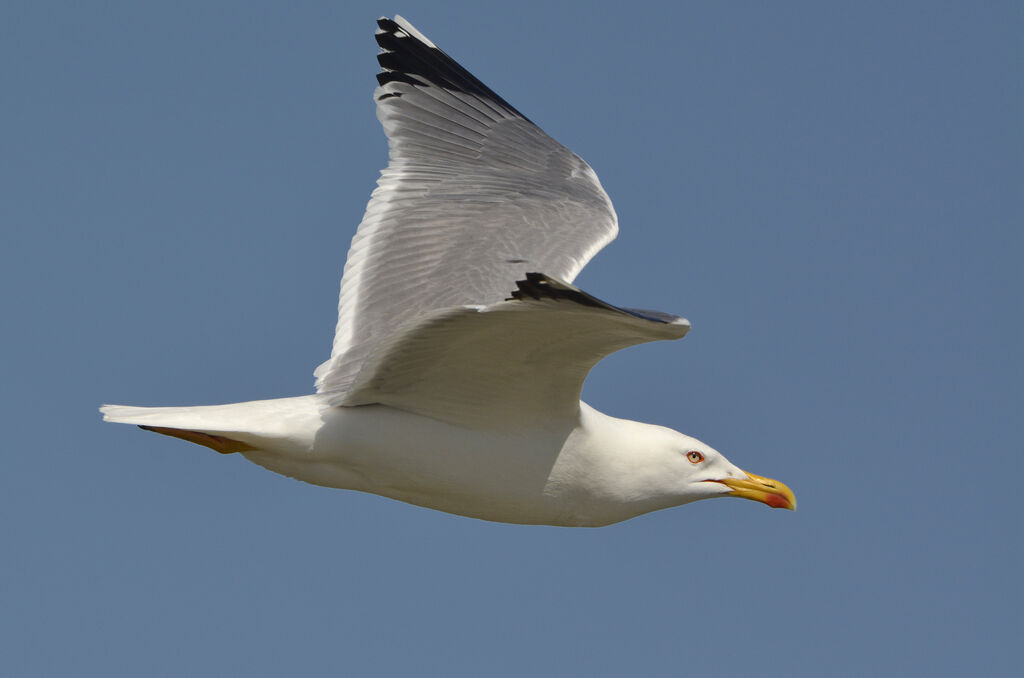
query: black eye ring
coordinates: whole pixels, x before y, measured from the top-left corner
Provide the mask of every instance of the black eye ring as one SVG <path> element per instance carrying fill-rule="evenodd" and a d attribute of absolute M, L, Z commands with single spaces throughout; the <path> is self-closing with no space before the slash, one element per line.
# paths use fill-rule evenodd
<path fill-rule="evenodd" d="M 704 455 L 698 451 L 692 450 L 687 453 L 686 457 L 690 462 L 695 464 L 703 462 L 705 459 Z"/>

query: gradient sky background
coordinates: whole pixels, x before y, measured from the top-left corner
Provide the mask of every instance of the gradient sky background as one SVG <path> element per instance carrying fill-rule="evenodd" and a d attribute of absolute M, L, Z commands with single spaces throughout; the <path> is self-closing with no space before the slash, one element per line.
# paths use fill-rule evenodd
<path fill-rule="evenodd" d="M 0 13 L 0 271 L 4 353 L 0 407 L 4 436 L 0 490 L 0 671 L 5 675 L 597 675 L 986 675 L 1015 675 L 1022 629 L 1021 389 L 1022 15 L 1019 3 L 408 2 L 3 3 Z M 595 168 L 621 216 L 621 235 L 577 279 L 586 290 L 613 302 L 678 312 L 694 323 L 685 341 L 624 350 L 597 366 L 584 391 L 587 401 L 610 414 L 668 425 L 706 440 L 743 468 L 787 481 L 800 499 L 796 514 L 742 501 L 708 501 L 596 530 L 508 526 L 455 517 L 371 496 L 307 486 L 200 447 L 99 421 L 98 404 L 206 404 L 308 393 L 312 369 L 329 354 L 343 257 L 387 151 L 371 100 L 375 71 L 374 19 L 401 12 L 445 50 Z"/>

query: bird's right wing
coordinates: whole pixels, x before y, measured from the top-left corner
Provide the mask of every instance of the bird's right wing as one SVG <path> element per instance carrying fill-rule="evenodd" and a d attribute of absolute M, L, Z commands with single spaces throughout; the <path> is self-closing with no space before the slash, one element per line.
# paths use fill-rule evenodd
<path fill-rule="evenodd" d="M 544 275 L 530 273 L 508 300 L 482 307 L 457 307 L 440 310 L 411 320 L 383 341 L 365 363 L 348 392 L 339 394 L 334 405 L 354 406 L 378 403 L 467 427 L 502 429 L 573 417 L 578 409 L 581 389 L 589 370 L 606 355 L 627 346 L 657 340 L 682 338 L 691 327 L 685 319 L 661 312 L 618 308 L 591 296 L 569 284 Z"/>
<path fill-rule="evenodd" d="M 388 138 L 391 161 L 380 177 L 349 251 L 340 293 L 339 314 L 331 358 L 316 370 L 318 392 L 345 391 L 371 351 L 394 330 L 395 318 L 412 318 L 441 308 L 499 303 L 525 271 L 539 270 L 570 282 L 593 255 L 616 236 L 616 215 L 593 170 L 580 158 L 545 133 L 401 18 L 378 20 L 380 84 L 375 93 L 377 113 Z"/>

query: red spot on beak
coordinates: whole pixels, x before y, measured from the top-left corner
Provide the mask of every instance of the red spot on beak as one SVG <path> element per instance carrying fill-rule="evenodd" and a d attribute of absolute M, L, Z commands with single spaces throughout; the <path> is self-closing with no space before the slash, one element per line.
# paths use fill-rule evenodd
<path fill-rule="evenodd" d="M 772 508 L 790 508 L 790 503 L 788 499 L 780 494 L 768 493 L 763 501 Z"/>

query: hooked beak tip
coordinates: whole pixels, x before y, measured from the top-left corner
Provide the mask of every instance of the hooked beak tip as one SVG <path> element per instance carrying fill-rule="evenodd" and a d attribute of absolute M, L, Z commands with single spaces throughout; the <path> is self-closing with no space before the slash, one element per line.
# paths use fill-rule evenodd
<path fill-rule="evenodd" d="M 781 508 L 791 510 L 796 510 L 797 503 L 794 493 L 783 482 L 746 472 L 747 478 L 727 478 L 716 481 L 730 488 L 728 495 L 749 499 L 763 503 L 773 508 Z"/>

